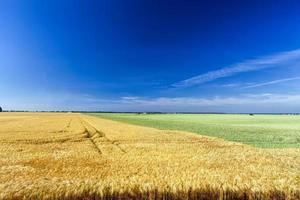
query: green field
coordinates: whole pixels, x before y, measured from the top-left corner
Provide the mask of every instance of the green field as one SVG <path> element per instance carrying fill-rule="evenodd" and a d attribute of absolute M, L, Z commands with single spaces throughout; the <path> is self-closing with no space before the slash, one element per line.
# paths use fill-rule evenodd
<path fill-rule="evenodd" d="M 92 115 L 105 118 L 128 123 L 156 128 L 166 130 L 180 130 L 192 132 L 203 135 L 217 137 L 232 141 L 240 142 L 258 147 L 269 148 L 300 148 L 300 116 L 284 115 L 256 115 L 252 116 L 248 115 L 232 114 L 134 114 L 112 113 L 97 113 Z"/>

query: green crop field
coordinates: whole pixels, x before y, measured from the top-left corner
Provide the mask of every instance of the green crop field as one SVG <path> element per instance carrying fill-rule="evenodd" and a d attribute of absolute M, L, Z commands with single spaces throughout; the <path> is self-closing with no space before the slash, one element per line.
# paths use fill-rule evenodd
<path fill-rule="evenodd" d="M 192 132 L 203 135 L 217 137 L 232 141 L 243 143 L 258 147 L 269 148 L 300 148 L 300 116 L 290 115 L 253 115 L 255 116 L 236 114 L 134 114 L 112 113 L 97 113 L 92 115 L 114 120 L 128 123 L 156 128 L 166 130 L 180 130 Z"/>

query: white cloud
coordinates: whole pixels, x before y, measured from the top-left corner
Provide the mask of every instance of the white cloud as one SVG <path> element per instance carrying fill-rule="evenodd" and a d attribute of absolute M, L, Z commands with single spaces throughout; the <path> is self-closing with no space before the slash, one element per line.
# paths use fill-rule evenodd
<path fill-rule="evenodd" d="M 262 57 L 257 59 L 249 60 L 239 63 L 234 64 L 230 66 L 217 70 L 208 72 L 188 79 L 179 82 L 171 85 L 176 88 L 181 88 L 188 87 L 215 80 L 221 78 L 232 76 L 236 74 L 253 71 L 256 71 L 268 68 L 285 66 L 295 64 L 300 61 L 300 49 L 296 49 L 298 50 L 283 52 L 269 56 Z"/>
<path fill-rule="evenodd" d="M 94 111 L 151 111 L 174 112 L 255 112 L 300 112 L 300 94 L 275 94 L 266 93 L 262 94 L 247 94 L 236 96 L 229 96 L 225 97 L 218 96 L 210 98 L 202 97 L 155 97 L 151 98 L 147 97 L 135 97 L 103 98 L 90 95 L 70 94 L 66 94 L 36 95 L 35 97 L 19 98 L 12 97 L 0 98 L 1 105 L 4 109 L 23 110 L 71 110 Z"/>
<path fill-rule="evenodd" d="M 290 94 L 286 95 L 265 93 L 263 94 L 246 94 L 238 96 L 226 97 L 201 98 L 191 97 L 178 97 L 172 98 L 168 97 L 148 98 L 138 98 L 131 100 L 125 100 L 123 99 L 118 102 L 116 102 L 120 108 L 125 108 L 130 109 L 133 111 L 171 111 L 204 112 L 271 112 L 300 112 L 300 94 Z"/>
<path fill-rule="evenodd" d="M 288 78 L 276 80 L 262 83 L 256 84 L 254 84 L 249 86 L 243 87 L 247 89 L 248 88 L 253 88 L 265 86 L 270 85 L 281 83 L 286 82 L 297 80 L 300 80 L 300 77 L 291 77 L 293 78 Z"/>
<path fill-rule="evenodd" d="M 264 103 L 268 104 L 279 103 L 290 103 L 300 105 L 300 95 L 287 95 L 273 94 L 265 93 L 263 94 L 248 94 L 237 97 L 222 97 L 206 98 L 184 97 L 180 97 L 172 98 L 168 97 L 150 98 L 139 98 L 128 100 L 121 100 L 120 103 L 125 104 L 131 104 L 136 105 L 140 104 L 145 105 L 168 106 L 212 106 L 231 105 L 260 104 Z"/>
<path fill-rule="evenodd" d="M 139 98 L 140 97 L 132 96 L 124 96 L 126 97 L 121 97 L 121 99 L 126 100 L 135 100 Z"/>
<path fill-rule="evenodd" d="M 226 84 L 220 85 L 223 87 L 228 88 L 239 87 L 243 84 L 239 83 L 228 83 L 230 84 Z"/>

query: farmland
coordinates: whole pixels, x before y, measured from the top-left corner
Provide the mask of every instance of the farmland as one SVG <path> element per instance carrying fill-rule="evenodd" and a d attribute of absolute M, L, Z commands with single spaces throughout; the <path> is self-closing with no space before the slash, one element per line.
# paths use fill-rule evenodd
<path fill-rule="evenodd" d="M 177 130 L 161 130 L 149 127 L 138 126 L 88 115 L 68 113 L 0 113 L 0 199 L 300 199 L 300 148 L 260 148 L 236 142 L 227 141 L 221 138 L 210 137 Z M 286 124 L 285 130 L 293 130 L 298 133 L 297 125 Z M 278 123 L 274 123 L 272 127 L 276 127 Z"/>
<path fill-rule="evenodd" d="M 232 141 L 245 143 L 256 147 L 273 148 L 294 148 L 292 147 L 300 148 L 300 116 L 286 115 L 256 115 L 252 116 L 248 115 L 230 114 L 135 114 L 113 113 L 98 113 L 93 115 L 128 123 L 156 128 L 164 130 L 178 130 L 187 131 L 203 135 L 222 138 Z"/>

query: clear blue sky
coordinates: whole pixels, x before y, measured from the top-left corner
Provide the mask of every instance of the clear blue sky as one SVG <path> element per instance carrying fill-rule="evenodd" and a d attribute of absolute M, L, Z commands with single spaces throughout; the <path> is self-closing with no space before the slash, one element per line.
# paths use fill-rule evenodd
<path fill-rule="evenodd" d="M 287 0 L 237 1 L 157 0 L 115 0 L 105 1 L 87 0 L 83 1 L 43 0 L 29 1 L 3 0 L 0 3 L 0 105 L 5 109 L 54 110 L 99 110 L 122 111 L 207 111 L 234 112 L 300 112 L 300 2 Z"/>

